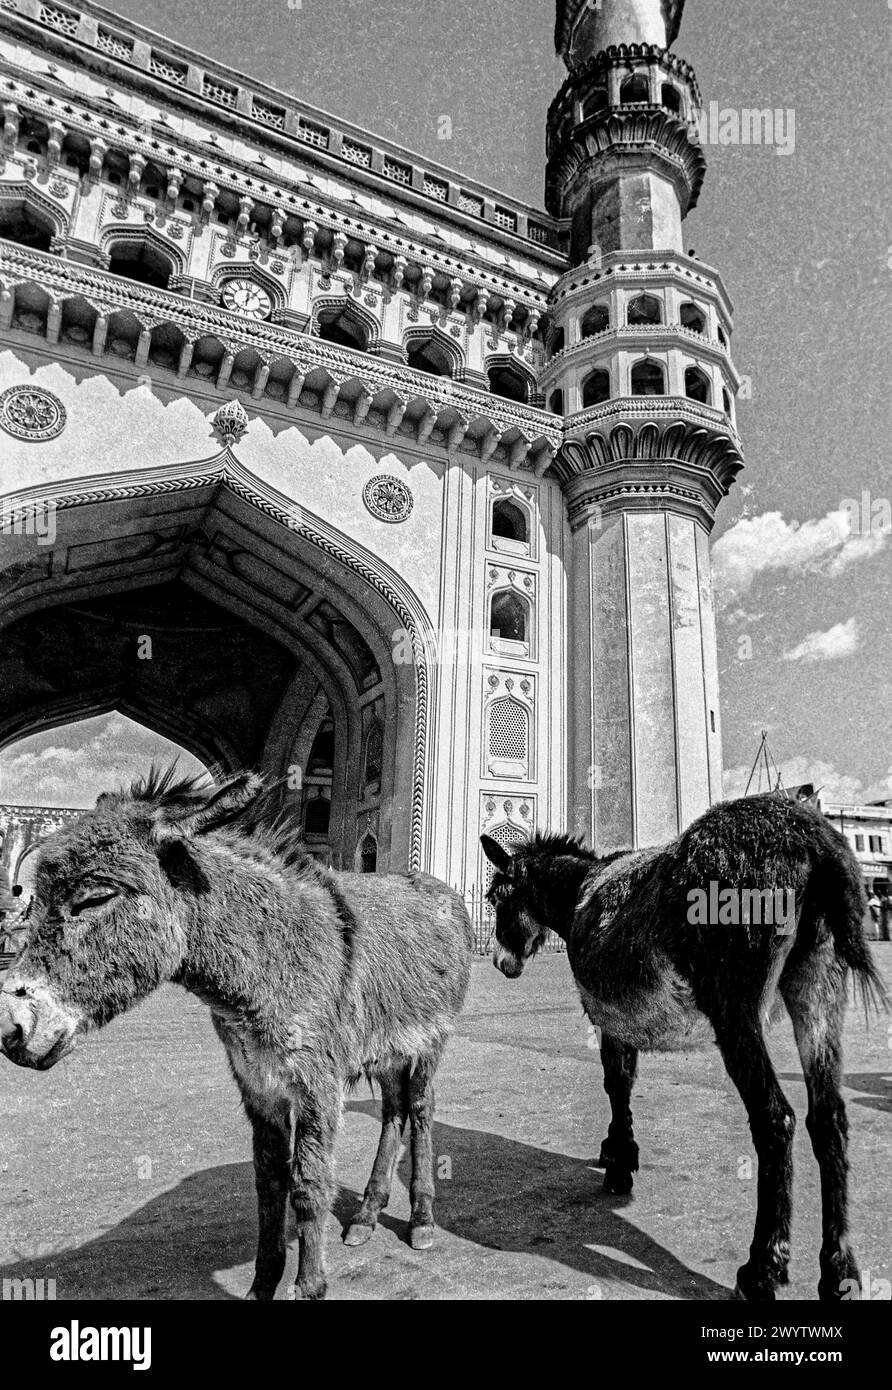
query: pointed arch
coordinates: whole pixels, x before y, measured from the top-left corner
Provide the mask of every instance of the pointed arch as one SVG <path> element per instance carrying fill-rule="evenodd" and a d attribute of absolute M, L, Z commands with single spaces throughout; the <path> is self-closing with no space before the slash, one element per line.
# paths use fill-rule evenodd
<path fill-rule="evenodd" d="M 403 338 L 403 345 L 412 366 L 412 356 L 423 353 L 430 359 L 432 366 L 418 365 L 417 369 L 462 380 L 465 367 L 465 358 L 456 340 L 433 323 L 428 327 L 417 327 L 406 329 Z M 444 370 L 437 370 L 437 362 L 442 362 Z"/>
<path fill-rule="evenodd" d="M 310 325 L 308 331 L 313 337 L 325 337 L 321 330 L 329 323 L 335 324 L 344 319 L 345 338 L 342 345 L 351 346 L 356 350 L 375 353 L 379 351 L 380 333 L 380 323 L 376 317 L 349 295 L 329 296 L 317 298 L 312 305 Z M 349 341 L 356 334 L 356 341 Z"/>

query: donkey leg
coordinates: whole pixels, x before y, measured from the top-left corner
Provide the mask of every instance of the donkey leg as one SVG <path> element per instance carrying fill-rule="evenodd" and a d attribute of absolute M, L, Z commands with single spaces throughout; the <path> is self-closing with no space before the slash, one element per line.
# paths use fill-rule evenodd
<path fill-rule="evenodd" d="M 633 1188 L 633 1173 L 638 1171 L 638 1147 L 634 1139 L 630 1097 L 637 1072 L 638 1050 L 604 1033 L 601 1042 L 601 1055 L 604 1074 L 604 1088 L 611 1103 L 611 1120 L 606 1137 L 602 1143 L 599 1164 L 606 1169 L 603 1187 L 605 1193 L 619 1195 L 628 1194 Z"/>
<path fill-rule="evenodd" d="M 291 1151 L 291 1120 L 289 1107 L 283 1106 L 271 1117 L 260 1113 L 246 1096 L 245 1105 L 253 1127 L 253 1145 L 259 1228 L 254 1280 L 246 1298 L 260 1302 L 272 1300 L 285 1268 L 286 1256 L 286 1219 Z"/>
<path fill-rule="evenodd" d="M 373 1167 L 360 1209 L 343 1238 L 346 1245 L 355 1246 L 362 1244 L 372 1236 L 379 1215 L 389 1201 L 394 1173 L 400 1152 L 402 1136 L 408 1113 L 408 1069 L 401 1068 L 380 1074 L 382 1123 L 378 1147 Z"/>
<path fill-rule="evenodd" d="M 330 1207 L 333 1187 L 333 1152 L 341 1101 L 340 1087 L 328 1085 L 313 1093 L 304 1093 L 296 1103 L 296 1129 L 291 1171 L 290 1199 L 295 1214 L 299 1244 L 299 1259 L 295 1295 L 307 1299 L 323 1299 L 326 1292 L 324 1261 L 324 1224 Z"/>
<path fill-rule="evenodd" d="M 746 1107 L 758 1163 L 756 1223 L 748 1261 L 738 1270 L 736 1294 L 750 1301 L 774 1301 L 777 1284 L 787 1282 L 790 1253 L 790 1233 L 792 1206 L 792 1148 L 796 1117 L 779 1084 L 767 1050 L 758 1017 L 725 1014 L 711 1019 L 726 1068 Z"/>
<path fill-rule="evenodd" d="M 412 1248 L 417 1250 L 430 1248 L 433 1243 L 435 1226 L 433 1212 L 434 1187 L 433 1164 L 433 1121 L 435 1100 L 433 1083 L 440 1055 L 439 1051 L 419 1058 L 408 1082 L 412 1170 L 410 1191 L 411 1209 L 409 1228 L 409 1242 Z"/>
<path fill-rule="evenodd" d="M 781 993 L 789 1011 L 804 1072 L 808 1097 L 807 1127 L 820 1172 L 822 1199 L 822 1246 L 820 1254 L 819 1297 L 826 1302 L 839 1300 L 854 1287 L 860 1289 L 860 1270 L 848 1240 L 848 1125 L 845 1105 L 839 1089 L 842 1075 L 841 1034 L 846 1001 L 846 978 L 829 945 L 822 959 L 811 958 L 790 978 L 781 982 Z"/>

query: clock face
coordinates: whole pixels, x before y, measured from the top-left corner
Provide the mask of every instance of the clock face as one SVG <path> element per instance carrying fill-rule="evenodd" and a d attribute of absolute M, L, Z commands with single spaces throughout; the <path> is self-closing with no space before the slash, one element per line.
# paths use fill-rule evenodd
<path fill-rule="evenodd" d="M 226 282 L 223 288 L 222 296 L 224 305 L 231 310 L 259 320 L 268 318 L 272 307 L 271 299 L 264 289 L 248 278 L 235 278 Z"/>

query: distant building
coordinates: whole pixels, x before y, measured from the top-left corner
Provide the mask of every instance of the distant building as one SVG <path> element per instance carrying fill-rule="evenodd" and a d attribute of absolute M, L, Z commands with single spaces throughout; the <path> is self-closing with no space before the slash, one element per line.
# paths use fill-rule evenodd
<path fill-rule="evenodd" d="M 882 801 L 861 805 L 847 805 L 831 802 L 824 802 L 819 799 L 818 804 L 824 813 L 846 837 L 860 864 L 868 892 L 875 892 L 879 897 L 892 892 L 892 800 Z"/>

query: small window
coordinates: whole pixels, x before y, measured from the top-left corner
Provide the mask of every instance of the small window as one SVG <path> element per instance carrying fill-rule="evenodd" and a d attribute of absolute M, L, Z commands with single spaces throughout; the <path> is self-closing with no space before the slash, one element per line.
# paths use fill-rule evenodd
<path fill-rule="evenodd" d="M 873 835 L 869 836 L 869 845 L 871 853 L 883 853 L 883 846 L 882 837 Z"/>
<path fill-rule="evenodd" d="M 698 368 L 691 367 L 685 370 L 685 393 L 688 398 L 703 404 L 709 404 L 711 397 L 710 382 L 706 374 Z"/>
<path fill-rule="evenodd" d="M 360 846 L 360 861 L 359 868 L 361 873 L 375 873 L 377 865 L 377 843 L 373 834 L 369 833 L 363 839 Z"/>
<path fill-rule="evenodd" d="M 680 114 L 682 109 L 681 96 L 677 88 L 673 84 L 665 83 L 661 87 L 661 105 L 676 114 Z"/>
<path fill-rule="evenodd" d="M 490 612 L 490 635 L 496 639 L 524 643 L 528 641 L 528 604 L 521 596 L 511 591 L 501 591 L 492 596 Z"/>
<path fill-rule="evenodd" d="M 603 110 L 608 106 L 608 95 L 605 88 L 597 88 L 584 98 L 582 105 L 582 120 L 585 120 Z"/>
<path fill-rule="evenodd" d="M 665 395 L 665 372 L 661 363 L 652 359 L 645 359 L 634 364 L 631 373 L 631 386 L 632 394 L 636 396 L 660 396 Z"/>
<path fill-rule="evenodd" d="M 627 310 L 627 322 L 629 326 L 644 325 L 654 325 L 663 323 L 662 305 L 660 300 L 654 296 L 646 294 L 642 294 L 630 301 Z"/>
<path fill-rule="evenodd" d="M 589 309 L 580 322 L 580 337 L 585 339 L 607 330 L 610 326 L 610 316 L 607 306 L 598 304 Z"/>
<path fill-rule="evenodd" d="M 732 409 L 731 398 L 727 390 L 723 388 L 722 395 L 724 413 L 730 417 L 732 413 Z"/>
<path fill-rule="evenodd" d="M 334 742 L 334 728 L 331 720 L 324 720 L 313 743 L 307 767 L 307 773 L 314 774 L 329 771 L 333 768 Z"/>
<path fill-rule="evenodd" d="M 330 821 L 330 803 L 326 797 L 320 795 L 308 800 L 305 811 L 304 824 L 305 833 L 309 836 L 324 836 L 328 834 Z"/>
<path fill-rule="evenodd" d="M 549 398 L 548 407 L 551 412 L 558 415 L 563 415 L 564 411 L 564 392 L 560 389 L 556 389 L 550 394 Z"/>
<path fill-rule="evenodd" d="M 715 711 L 710 709 L 710 722 L 711 732 L 714 733 L 716 732 L 716 728 Z"/>
<path fill-rule="evenodd" d="M 509 365 L 491 367 L 488 372 L 489 386 L 491 393 L 519 403 L 526 403 L 528 399 L 528 381 L 524 374 Z"/>
<path fill-rule="evenodd" d="M 548 346 L 549 355 L 552 357 L 563 350 L 565 345 L 565 334 L 563 328 L 556 328 L 549 337 Z"/>
<path fill-rule="evenodd" d="M 863 834 L 856 834 L 854 838 L 856 852 L 864 852 L 865 846 L 865 838 Z"/>
<path fill-rule="evenodd" d="M 724 347 L 727 347 L 727 337 L 720 323 L 717 328 L 717 334 L 719 343 Z"/>
<path fill-rule="evenodd" d="M 492 536 L 526 543 L 529 539 L 529 532 L 527 516 L 524 510 L 513 501 L 501 499 L 494 503 L 492 514 Z"/>
<path fill-rule="evenodd" d="M 706 323 L 704 313 L 694 304 L 689 302 L 681 305 L 680 312 L 680 320 L 682 327 L 699 334 L 705 336 L 706 332 Z"/>
<path fill-rule="evenodd" d="M 370 728 L 366 745 L 365 770 L 364 781 L 367 786 L 381 781 L 383 761 L 383 729 L 379 720 L 375 720 Z"/>
<path fill-rule="evenodd" d="M 346 347 L 365 352 L 368 348 L 368 338 L 364 327 L 348 312 L 334 308 L 320 313 L 317 322 L 317 335 L 322 339 Z"/>
<path fill-rule="evenodd" d="M 644 74 L 637 74 L 627 78 L 622 82 L 620 90 L 620 104 L 647 103 L 650 99 L 649 80 Z"/>
<path fill-rule="evenodd" d="M 610 376 L 608 371 L 604 369 L 595 369 L 585 379 L 582 385 L 582 405 L 583 409 L 598 405 L 609 400 L 611 395 Z"/>
<path fill-rule="evenodd" d="M 529 732 L 529 715 L 523 704 L 512 698 L 504 698 L 494 701 L 489 712 L 489 735 L 488 744 L 490 757 L 515 762 L 526 763 L 528 758 Z"/>

